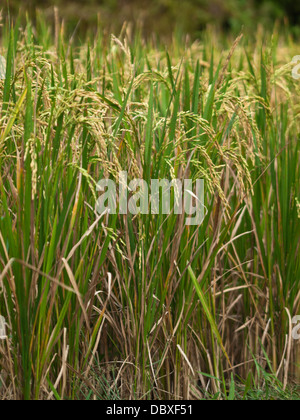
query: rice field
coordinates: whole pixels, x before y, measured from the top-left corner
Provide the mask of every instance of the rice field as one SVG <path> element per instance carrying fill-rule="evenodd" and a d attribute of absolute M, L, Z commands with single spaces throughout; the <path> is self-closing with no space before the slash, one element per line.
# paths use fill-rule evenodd
<path fill-rule="evenodd" d="M 0 51 L 6 62 L 1 60 L 0 107 L 0 399 L 51 400 L 68 400 L 263 399 L 299 399 L 300 361 L 299 340 L 294 338 L 294 319 L 300 312 L 300 142 L 300 81 L 293 77 L 293 57 L 300 53 L 296 43 L 286 29 L 267 34 L 260 27 L 254 37 L 241 34 L 238 39 L 209 28 L 196 42 L 175 33 L 168 46 L 157 37 L 146 39 L 127 24 L 117 36 L 106 34 L 100 22 L 97 32 L 89 32 L 83 40 L 74 33 L 70 36 L 57 15 L 53 29 L 40 14 L 36 24 L 2 21 Z M 204 180 L 206 213 L 202 225 L 187 226 L 182 215 L 174 214 L 99 214 L 94 210 L 99 194 L 96 183 L 103 178 L 118 181 L 120 171 L 127 171 L 129 179 Z"/>

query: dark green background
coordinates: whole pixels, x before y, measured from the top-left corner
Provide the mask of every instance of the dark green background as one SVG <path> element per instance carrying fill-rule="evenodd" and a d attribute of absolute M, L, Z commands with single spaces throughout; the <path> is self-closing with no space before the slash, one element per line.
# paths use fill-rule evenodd
<path fill-rule="evenodd" d="M 83 1 L 71 0 L 9 0 L 11 12 L 14 15 L 21 10 L 26 10 L 34 16 L 36 7 L 45 9 L 50 18 L 54 5 L 60 6 L 60 15 L 65 18 L 71 24 L 81 20 L 83 25 L 92 25 L 97 19 L 97 12 L 101 12 L 103 22 L 114 29 L 118 29 L 126 19 L 137 23 L 138 19 L 142 20 L 145 31 L 149 33 L 153 31 L 167 35 L 175 25 L 184 31 L 194 35 L 201 31 L 208 23 L 217 25 L 226 30 L 240 31 L 242 27 L 246 30 L 254 29 L 258 23 L 271 28 L 276 20 L 289 21 L 292 27 L 300 24 L 300 0 L 146 0 L 87 0 Z"/>

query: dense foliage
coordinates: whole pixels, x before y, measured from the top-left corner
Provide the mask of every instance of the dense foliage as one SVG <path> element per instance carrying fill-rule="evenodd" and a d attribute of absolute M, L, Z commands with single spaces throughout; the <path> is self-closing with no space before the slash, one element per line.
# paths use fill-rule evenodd
<path fill-rule="evenodd" d="M 49 7 L 54 5 L 59 6 L 62 15 L 76 24 L 80 18 L 85 25 L 96 23 L 97 12 L 101 12 L 103 19 L 112 26 L 115 31 L 119 29 L 125 20 L 136 22 L 140 20 L 144 25 L 145 33 L 150 34 L 155 31 L 165 35 L 170 34 L 172 27 L 177 26 L 194 36 L 204 29 L 207 24 L 219 25 L 223 29 L 229 29 L 239 32 L 242 27 L 250 32 L 254 30 L 258 22 L 266 27 L 272 27 L 276 19 L 288 19 L 292 25 L 300 24 L 300 3 L 292 0 L 229 0 L 225 1 L 221 0 L 115 0 L 85 0 L 84 2 L 77 0 L 64 1 L 60 0 L 10 0 L 9 2 L 12 12 L 19 12 L 20 8 L 29 11 L 30 15 L 35 15 L 35 6 L 49 11 Z"/>
<path fill-rule="evenodd" d="M 299 374 L 297 344 L 292 339 L 292 318 L 300 310 L 300 229 L 299 106 L 300 82 L 293 78 L 291 58 L 299 52 L 292 38 L 277 30 L 267 36 L 260 27 L 253 40 L 221 35 L 211 30 L 204 33 L 203 40 L 193 43 L 175 33 L 168 48 L 156 38 L 146 41 L 126 25 L 118 38 L 105 36 L 102 26 L 83 42 L 67 36 L 61 20 L 56 16 L 54 32 L 43 15 L 38 15 L 36 26 L 2 25 L 1 52 L 8 62 L 0 84 L 0 312 L 6 323 L 6 332 L 0 339 L 0 398 L 72 398 L 244 398 L 296 398 L 290 387 Z M 120 170 L 127 170 L 130 178 L 204 179 L 207 213 L 202 226 L 186 226 L 184 218 L 177 215 L 99 215 L 94 211 L 98 194 L 96 183 L 103 177 L 117 181 Z"/>

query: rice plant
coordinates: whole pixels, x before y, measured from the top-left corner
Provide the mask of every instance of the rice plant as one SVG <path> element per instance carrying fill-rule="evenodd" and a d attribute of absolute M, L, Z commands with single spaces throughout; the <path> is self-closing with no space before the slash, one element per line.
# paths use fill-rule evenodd
<path fill-rule="evenodd" d="M 243 385 L 245 399 L 265 388 L 287 392 L 299 378 L 299 345 L 292 337 L 292 319 L 300 310 L 300 238 L 299 107 L 300 83 L 292 77 L 291 58 L 297 54 L 297 46 L 289 35 L 281 35 L 278 29 L 266 37 L 260 29 L 254 39 L 242 34 L 235 40 L 208 29 L 199 40 L 193 43 L 176 34 L 167 48 L 159 39 L 145 40 L 125 24 L 119 36 L 105 35 L 100 22 L 97 33 L 89 33 L 84 40 L 68 35 L 57 16 L 53 33 L 41 13 L 35 25 L 3 22 L 0 53 L 6 60 L 5 75 L 0 81 L 0 313 L 5 321 L 5 335 L 0 337 L 0 394 L 2 399 L 164 399 L 240 398 Z M 98 214 L 94 209 L 98 198 L 97 182 L 104 178 L 117 181 L 120 171 L 127 171 L 130 179 L 204 179 L 206 215 L 201 226 L 186 226 L 184 216 L 175 214 Z"/>

